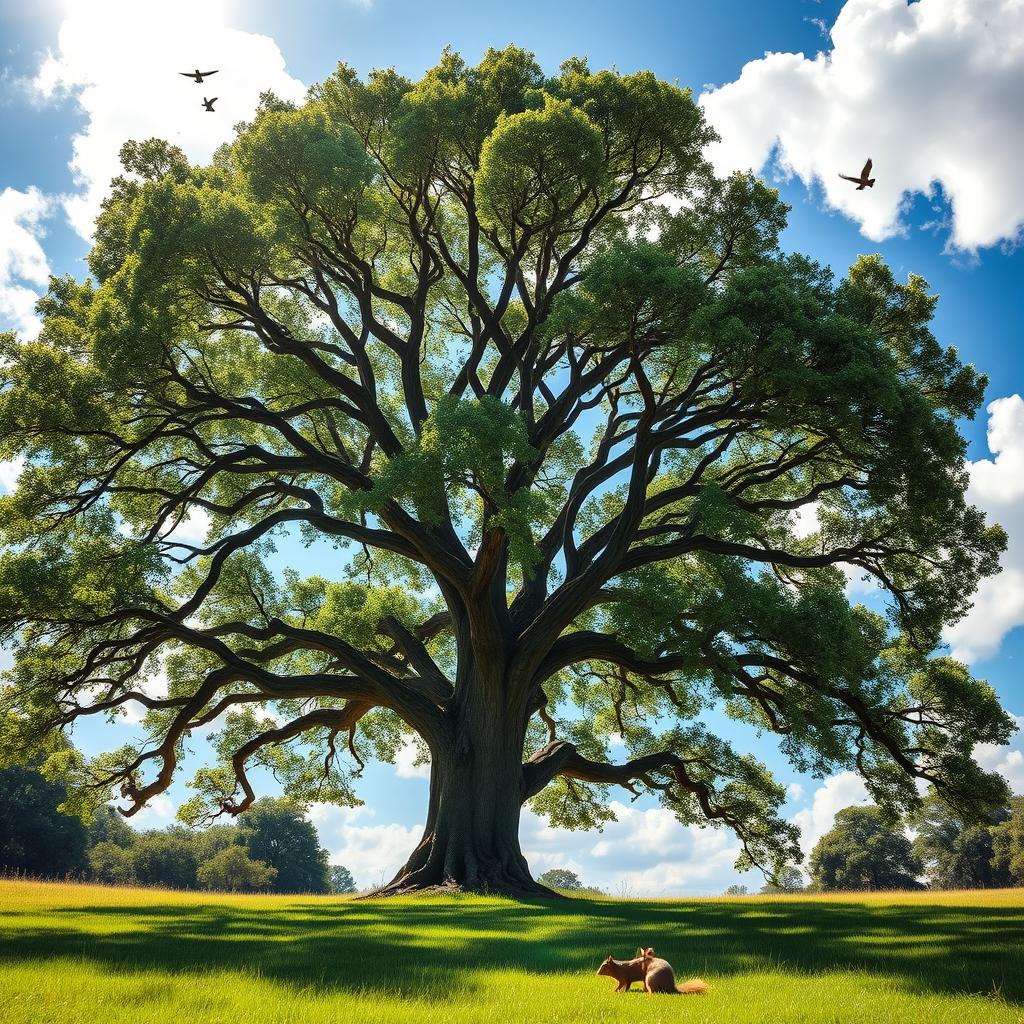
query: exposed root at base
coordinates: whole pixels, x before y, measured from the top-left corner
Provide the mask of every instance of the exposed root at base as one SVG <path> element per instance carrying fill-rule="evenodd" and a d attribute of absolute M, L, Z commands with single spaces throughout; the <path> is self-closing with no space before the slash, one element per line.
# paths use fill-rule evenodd
<path fill-rule="evenodd" d="M 399 878 L 384 886 L 361 895 L 356 899 L 379 899 L 397 896 L 420 895 L 450 895 L 470 893 L 478 895 L 503 896 L 519 899 L 549 899 L 554 900 L 567 899 L 565 895 L 536 882 L 530 886 L 512 882 L 497 884 L 485 884 L 466 885 L 450 879 L 442 883 L 424 884 Z"/>

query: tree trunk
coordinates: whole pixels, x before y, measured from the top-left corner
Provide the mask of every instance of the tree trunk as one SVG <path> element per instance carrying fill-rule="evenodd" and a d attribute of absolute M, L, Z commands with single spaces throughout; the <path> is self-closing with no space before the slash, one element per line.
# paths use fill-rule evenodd
<path fill-rule="evenodd" d="M 481 688 L 471 691 L 469 706 L 462 706 L 452 742 L 432 746 L 430 794 L 426 823 L 422 840 L 392 881 L 371 895 L 383 896 L 440 888 L 524 896 L 559 897 L 557 893 L 534 880 L 519 845 L 520 814 L 524 798 L 522 755 L 527 716 L 521 714 L 514 723 L 500 713 L 501 700 L 486 700 Z"/>

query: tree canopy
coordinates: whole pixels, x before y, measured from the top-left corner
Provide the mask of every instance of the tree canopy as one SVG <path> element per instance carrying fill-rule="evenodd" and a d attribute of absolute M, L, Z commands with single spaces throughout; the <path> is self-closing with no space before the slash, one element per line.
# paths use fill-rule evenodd
<path fill-rule="evenodd" d="M 964 442 L 955 424 L 977 411 L 986 381 L 929 331 L 935 299 L 919 276 L 900 283 L 878 257 L 862 257 L 840 280 L 810 259 L 778 250 L 787 208 L 753 175 L 714 176 L 703 150 L 714 137 L 689 93 L 648 73 L 594 72 L 579 58 L 546 75 L 531 55 L 512 45 L 469 67 L 452 51 L 415 83 L 388 69 L 361 78 L 344 64 L 299 107 L 266 95 L 254 118 L 203 167 L 159 139 L 130 143 L 97 224 L 87 280 L 52 279 L 37 340 L 0 339 L 0 457 L 27 460 L 15 494 L 0 499 L 0 636 L 16 653 L 0 695 L 0 757 L 13 762 L 42 752 L 79 807 L 118 791 L 130 816 L 172 783 L 190 735 L 213 732 L 217 761 L 198 770 L 182 818 L 193 823 L 252 807 L 254 767 L 272 771 L 291 798 L 353 804 L 364 758 L 391 760 L 410 738 L 432 764 L 425 836 L 388 891 L 440 884 L 536 893 L 517 838 L 523 803 L 573 829 L 608 821 L 613 788 L 657 797 L 682 822 L 730 827 L 741 841 L 740 865 L 778 866 L 799 856 L 795 829 L 778 814 L 785 793 L 764 765 L 702 724 L 712 707 L 775 738 L 796 769 L 815 773 L 854 768 L 885 807 L 914 806 L 922 779 L 968 816 L 1006 800 L 1005 784 L 971 758 L 976 742 L 1004 743 L 1013 728 L 991 688 L 934 649 L 996 565 L 1006 537 L 965 501 Z M 84 716 L 118 717 L 130 703 L 146 708 L 145 739 L 84 762 L 53 742 Z M 887 600 L 883 611 L 850 602 L 847 574 L 870 576 Z M 318 573 L 300 573 L 286 555 L 299 541 L 316 547 Z M 204 540 L 183 536 L 186 522 L 207 524 Z"/>
<path fill-rule="evenodd" d="M 351 873 L 347 867 L 335 864 L 330 866 L 329 872 L 331 893 L 343 895 L 351 894 L 357 891 L 355 881 Z"/>
<path fill-rule="evenodd" d="M 204 888 L 230 892 L 247 891 L 260 891 L 269 889 L 277 875 L 276 869 L 260 861 L 250 858 L 241 846 L 228 846 L 199 866 L 196 873 L 198 883 Z"/>
<path fill-rule="evenodd" d="M 553 889 L 566 890 L 578 890 L 582 888 L 582 883 L 577 873 L 567 868 L 552 868 L 540 875 L 537 880 Z"/>
<path fill-rule="evenodd" d="M 81 873 L 86 865 L 87 830 L 78 817 L 60 812 L 60 807 L 66 797 L 62 784 L 47 781 L 39 772 L 30 767 L 12 766 L 0 770 L 0 873 L 20 873 L 44 877 L 58 877 Z"/>
<path fill-rule="evenodd" d="M 851 806 L 838 811 L 832 829 L 821 838 L 812 850 L 809 863 L 812 886 L 819 891 L 916 889 L 923 888 L 918 878 L 925 868 L 913 850 L 911 843 L 898 823 L 890 820 L 880 808 L 875 806 Z"/>
<path fill-rule="evenodd" d="M 1024 885 L 1024 795 L 1016 795 L 1010 802 L 1010 813 L 1006 820 L 996 825 L 991 829 L 993 850 L 993 870 L 999 878 L 1008 878 L 1012 885 Z"/>
<path fill-rule="evenodd" d="M 330 887 L 327 852 L 321 847 L 315 826 L 304 817 L 302 807 L 292 800 L 284 799 L 277 800 L 265 797 L 258 800 L 239 817 L 240 831 L 248 856 L 274 869 L 272 890 L 279 892 L 327 893 Z"/>
<path fill-rule="evenodd" d="M 922 862 L 930 887 L 944 889 L 962 889 L 1006 885 L 1010 877 L 994 863 L 993 829 L 1010 816 L 1005 809 L 993 812 L 985 822 L 966 822 L 935 793 L 930 793 L 925 798 L 921 807 L 911 818 L 909 823 L 914 830 L 913 852 Z"/>

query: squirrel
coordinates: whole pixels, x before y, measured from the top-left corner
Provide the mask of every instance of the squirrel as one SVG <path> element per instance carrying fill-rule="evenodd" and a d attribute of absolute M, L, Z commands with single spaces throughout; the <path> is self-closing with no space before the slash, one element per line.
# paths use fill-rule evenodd
<path fill-rule="evenodd" d="M 629 960 L 616 960 L 610 954 L 599 966 L 597 974 L 614 978 L 617 982 L 616 992 L 629 991 L 633 982 L 638 981 L 643 982 L 645 991 L 651 993 L 694 994 L 707 992 L 708 986 L 703 981 L 696 979 L 677 986 L 671 966 L 666 960 L 655 957 L 653 948 L 644 949 L 640 946 L 635 957 Z"/>
<path fill-rule="evenodd" d="M 680 985 L 676 984 L 673 970 L 668 961 L 655 956 L 653 946 L 643 951 L 642 962 L 644 974 L 644 989 L 650 994 L 658 993 L 671 994 L 696 994 L 707 993 L 708 985 L 700 979 L 694 979 Z"/>
<path fill-rule="evenodd" d="M 629 991 L 632 983 L 636 981 L 643 982 L 645 978 L 644 961 L 644 952 L 643 948 L 638 948 L 636 957 L 629 960 L 616 960 L 610 955 L 602 962 L 597 971 L 597 975 L 612 976 L 618 983 L 615 991 Z"/>

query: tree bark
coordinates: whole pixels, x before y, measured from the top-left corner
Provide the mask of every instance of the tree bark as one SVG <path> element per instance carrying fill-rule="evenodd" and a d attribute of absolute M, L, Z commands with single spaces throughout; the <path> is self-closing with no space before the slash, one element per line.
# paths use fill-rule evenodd
<path fill-rule="evenodd" d="M 502 714 L 503 701 L 491 686 L 467 687 L 467 698 L 457 710 L 458 717 L 450 741 L 431 746 L 430 793 L 427 818 L 422 839 L 403 867 L 389 883 L 370 895 L 385 896 L 440 888 L 518 896 L 559 897 L 557 893 L 534 880 L 519 845 L 520 814 L 526 795 L 522 763 L 527 714 Z"/>

